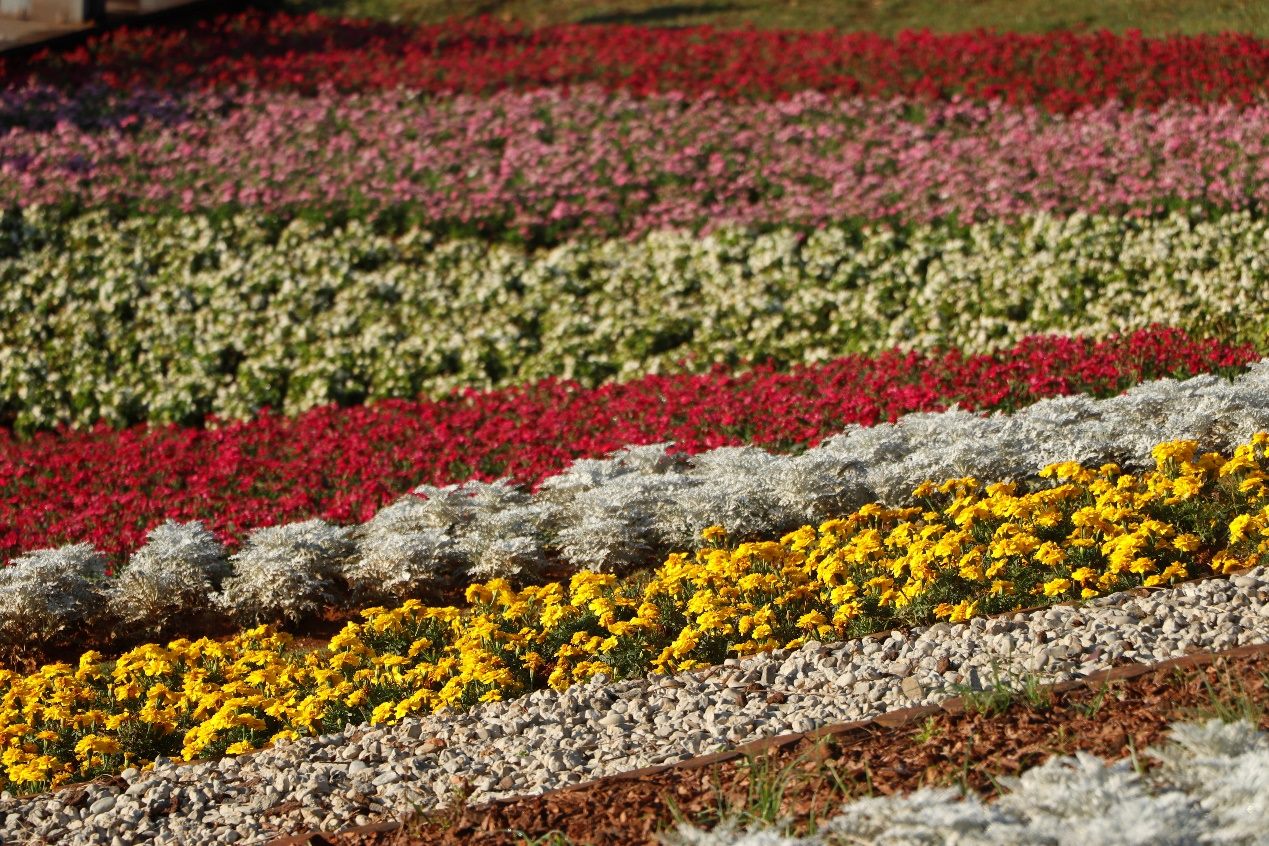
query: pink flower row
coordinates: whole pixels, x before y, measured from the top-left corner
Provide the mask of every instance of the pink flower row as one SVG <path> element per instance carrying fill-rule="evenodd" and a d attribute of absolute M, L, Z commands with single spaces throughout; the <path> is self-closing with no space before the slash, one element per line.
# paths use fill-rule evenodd
<path fill-rule="evenodd" d="M 43 90 L 38 110 L 25 112 L 11 99 L 0 112 L 0 126 L 11 126 L 0 145 L 0 203 L 121 202 L 149 209 L 193 209 L 237 204 L 283 210 L 307 206 L 376 210 L 405 204 L 413 215 L 437 227 L 550 239 L 575 234 L 632 234 L 663 227 L 707 229 L 724 222 L 814 224 L 851 218 L 925 220 L 955 215 L 963 221 L 1038 212 L 1153 213 L 1176 201 L 1236 209 L 1260 207 L 1269 196 L 1269 105 L 1171 103 L 1155 110 L 1134 110 L 1112 103 L 1062 116 L 996 103 L 846 100 L 808 92 L 780 102 L 743 102 L 669 95 L 643 99 L 591 89 L 453 97 L 439 102 L 401 91 L 348 96 L 328 92 L 312 97 L 276 92 L 212 95 L 177 103 L 149 96 L 128 101 L 109 119 L 78 120 L 76 103 L 51 103 Z"/>

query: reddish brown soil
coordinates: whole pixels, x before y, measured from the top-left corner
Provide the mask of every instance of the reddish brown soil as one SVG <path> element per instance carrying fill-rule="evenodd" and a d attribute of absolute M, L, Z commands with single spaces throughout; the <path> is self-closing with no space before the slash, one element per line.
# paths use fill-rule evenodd
<path fill-rule="evenodd" d="M 408 821 L 340 835 L 304 835 L 275 843 L 350 846 L 416 846 L 420 844 L 516 846 L 554 831 L 566 835 L 566 843 L 620 846 L 656 843 L 656 833 L 673 827 L 675 812 L 702 825 L 713 823 L 720 806 L 744 809 L 753 778 L 763 772 L 785 772 L 785 792 L 779 813 L 802 822 L 830 815 L 847 796 L 894 793 L 931 785 L 961 785 L 989 798 L 996 793 L 995 776 L 1016 774 L 1053 756 L 1081 749 L 1113 760 L 1164 742 L 1170 720 L 1211 716 L 1215 707 L 1246 702 L 1269 708 L 1269 646 L 1235 650 L 1218 656 L 1195 655 L 1154 668 L 1129 666 L 1098 674 L 1088 681 L 1057 686 L 1034 703 L 1021 697 L 998 714 L 965 709 L 968 703 L 957 699 L 941 707 L 910 709 L 870 721 L 825 729 L 815 733 L 753 744 L 742 750 L 657 769 L 618 776 L 536 797 L 446 810 Z M 1259 714 L 1261 727 L 1269 730 L 1269 715 Z"/>

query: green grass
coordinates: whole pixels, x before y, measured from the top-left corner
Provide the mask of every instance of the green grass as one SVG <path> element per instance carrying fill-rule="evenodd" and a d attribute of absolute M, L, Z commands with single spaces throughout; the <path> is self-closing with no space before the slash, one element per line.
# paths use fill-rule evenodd
<path fill-rule="evenodd" d="M 1210 702 L 1205 705 L 1195 708 L 1186 709 L 1183 714 L 1187 719 L 1199 721 L 1215 718 L 1227 723 L 1242 720 L 1257 724 L 1261 722 L 1265 714 L 1264 706 L 1249 692 L 1241 682 L 1226 669 L 1215 686 L 1205 677 L 1202 684 Z M 1269 683 L 1269 674 L 1264 678 Z"/>
<path fill-rule="evenodd" d="M 958 31 L 981 27 L 1024 32 L 1041 32 L 1056 29 L 1140 29 L 1148 35 L 1237 31 L 1269 36 L 1269 0 L 1022 0 L 681 0 L 672 3 L 665 0 L 278 0 L 289 8 L 403 21 L 435 22 L 449 18 L 485 14 L 538 26 L 555 23 L 623 23 L 658 26 L 709 24 L 727 27 L 739 27 L 864 30 L 890 34 L 903 29 L 928 28 L 938 31 Z"/>

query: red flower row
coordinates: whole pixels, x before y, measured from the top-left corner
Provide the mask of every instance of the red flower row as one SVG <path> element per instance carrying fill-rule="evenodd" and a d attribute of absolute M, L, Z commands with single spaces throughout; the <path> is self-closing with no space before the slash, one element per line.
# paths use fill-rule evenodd
<path fill-rule="evenodd" d="M 1080 338 L 1036 337 L 993 355 L 890 352 L 874 358 L 854 356 L 780 372 L 763 365 L 735 375 L 720 368 L 708 374 L 655 376 L 589 390 L 556 380 L 491 392 L 468 391 L 436 402 L 387 401 L 355 408 L 322 407 L 294 419 L 272 415 L 209 429 L 166 427 L 45 433 L 23 442 L 0 430 L 0 560 L 36 548 L 86 540 L 115 555 L 137 548 L 146 530 L 166 518 L 202 520 L 231 542 L 255 527 L 316 516 L 343 522 L 367 519 L 377 508 L 415 486 L 508 476 L 531 484 L 582 457 L 600 457 L 621 446 L 674 440 L 689 453 L 744 442 L 784 451 L 805 448 L 853 423 L 871 425 L 909 412 L 942 409 L 956 403 L 979 410 L 1012 409 L 1044 397 L 1074 393 L 1110 395 L 1145 379 L 1213 371 L 1230 374 L 1259 356 L 1250 346 L 1233 347 L 1213 340 L 1193 340 L 1177 329 L 1157 328 L 1099 342 Z"/>
<path fill-rule="evenodd" d="M 311 90 L 326 83 L 344 90 L 403 86 L 429 92 L 488 92 L 509 87 L 540 87 L 592 82 L 641 94 L 672 91 L 770 97 L 808 89 L 862 96 L 947 97 L 954 95 L 1039 104 L 1060 112 L 1114 98 L 1145 107 L 1172 99 L 1249 101 L 1262 97 L 1269 66 L 1269 42 L 1238 34 L 1148 39 L 1137 33 L 956 34 L 904 33 L 892 38 L 866 33 L 717 30 L 707 27 L 664 29 L 629 26 L 569 25 L 530 30 L 485 19 L 422 27 L 249 12 L 181 28 L 119 30 L 73 50 L 0 65 L 0 78 L 21 79 L 32 73 L 42 79 L 78 85 L 94 81 L 118 88 L 247 85 Z"/>

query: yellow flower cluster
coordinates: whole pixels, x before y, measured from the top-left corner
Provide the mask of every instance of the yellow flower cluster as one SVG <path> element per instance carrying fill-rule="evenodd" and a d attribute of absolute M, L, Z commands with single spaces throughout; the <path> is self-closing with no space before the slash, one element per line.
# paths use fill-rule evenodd
<path fill-rule="evenodd" d="M 1032 604 L 1094 596 L 1131 587 L 1168 584 L 1200 571 L 1226 573 L 1256 564 L 1269 549 L 1269 504 L 1265 504 L 1269 436 L 1260 435 L 1228 457 L 1197 453 L 1194 442 L 1165 443 L 1154 450 L 1155 470 L 1134 475 L 1114 466 L 1053 465 L 1031 483 L 982 484 L 968 477 L 919 486 L 909 507 L 866 506 L 850 515 L 793 531 L 779 540 L 730 544 L 722 527 L 709 527 L 699 551 L 673 554 L 657 570 L 627 578 L 580 572 L 568 582 L 515 589 L 503 579 L 469 587 L 467 610 L 408 602 L 396 609 L 369 608 L 319 650 L 299 650 L 288 635 L 261 626 L 223 642 L 182 640 L 137 648 L 111 662 L 90 651 L 74 666 L 57 662 L 27 676 L 0 668 L 0 762 L 6 784 L 36 789 L 144 763 L 160 755 L 200 758 L 241 753 L 278 740 L 339 729 L 347 723 L 397 721 L 408 715 L 505 698 L 546 686 L 561 689 L 601 673 L 611 676 L 680 671 L 748 654 L 941 618 L 957 621 Z"/>

